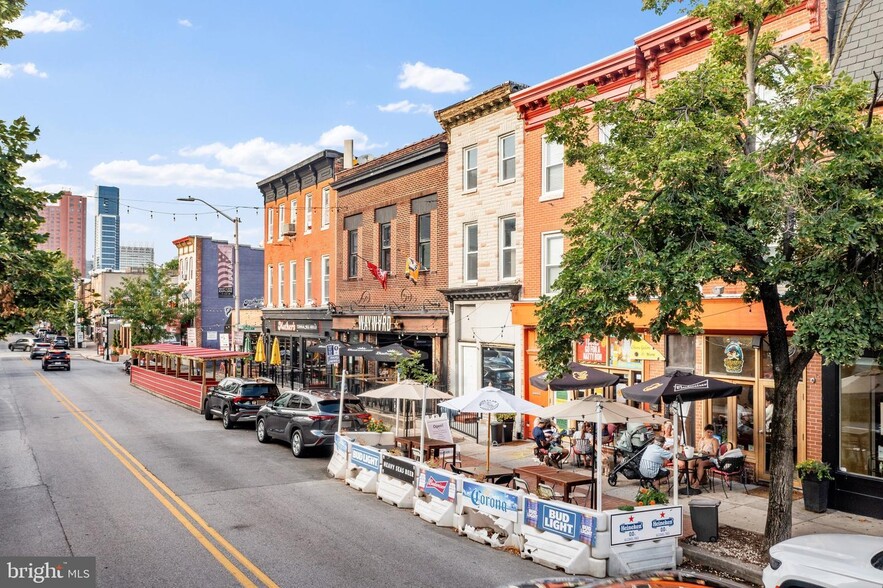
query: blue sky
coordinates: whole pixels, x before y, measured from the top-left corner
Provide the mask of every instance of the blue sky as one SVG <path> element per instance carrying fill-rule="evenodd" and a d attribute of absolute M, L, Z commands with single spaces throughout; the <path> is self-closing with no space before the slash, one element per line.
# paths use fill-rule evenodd
<path fill-rule="evenodd" d="M 100 183 L 121 189 L 122 244 L 153 244 L 158 263 L 176 256 L 171 240 L 194 233 L 232 240 L 232 224 L 205 212 L 201 205 L 176 202 L 177 196 L 198 196 L 226 209 L 241 206 L 241 243 L 261 244 L 261 218 L 251 209 L 262 205 L 255 181 L 284 169 L 323 148 L 342 149 L 343 138 L 356 138 L 356 153 L 379 155 L 441 131 L 431 112 L 509 80 L 533 85 L 628 47 L 635 37 L 680 16 L 674 9 L 662 16 L 640 10 L 640 0 L 428 2 L 422 1 L 303 2 L 272 0 L 245 3 L 228 1 L 72 2 L 33 0 L 17 26 L 27 34 L 0 53 L 0 119 L 9 120 L 24 114 L 42 133 L 35 147 L 45 159 L 25 170 L 29 185 L 36 188 L 69 189 L 89 197 Z M 89 257 L 93 247 L 90 211 Z"/>

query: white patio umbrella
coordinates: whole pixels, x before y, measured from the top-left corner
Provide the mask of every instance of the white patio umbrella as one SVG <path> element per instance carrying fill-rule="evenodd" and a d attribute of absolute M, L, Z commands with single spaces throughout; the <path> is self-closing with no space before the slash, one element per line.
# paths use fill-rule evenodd
<path fill-rule="evenodd" d="M 597 395 L 592 395 L 561 404 L 550 406 L 542 409 L 536 413 L 539 417 L 548 418 L 576 419 L 587 420 L 594 416 L 596 441 L 595 447 L 596 483 L 596 510 L 602 511 L 602 491 L 603 486 L 601 448 L 602 444 L 601 425 L 625 423 L 645 418 L 652 421 L 652 414 L 623 403 Z"/>
<path fill-rule="evenodd" d="M 480 389 L 476 392 L 441 402 L 439 406 L 459 411 L 483 414 L 514 413 L 525 413 L 536 414 L 542 407 L 496 388 L 488 386 Z M 490 419 L 488 419 L 487 452 L 487 467 L 490 468 L 490 449 L 491 445 L 490 424 Z"/>
<path fill-rule="evenodd" d="M 396 400 L 396 435 L 398 435 L 399 407 L 399 400 L 422 400 L 421 431 L 421 456 L 424 456 L 425 430 L 424 422 L 426 411 L 426 399 L 452 399 L 452 395 L 430 387 L 423 383 L 412 380 L 403 380 L 393 384 L 359 394 L 359 397 Z"/>

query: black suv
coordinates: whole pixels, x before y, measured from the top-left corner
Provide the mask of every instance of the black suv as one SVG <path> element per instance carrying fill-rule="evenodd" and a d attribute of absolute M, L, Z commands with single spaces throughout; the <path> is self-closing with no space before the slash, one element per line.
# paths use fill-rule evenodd
<path fill-rule="evenodd" d="M 307 447 L 332 446 L 338 422 L 340 393 L 332 390 L 302 390 L 285 393 L 274 402 L 264 405 L 258 412 L 256 426 L 258 442 L 266 443 L 275 438 L 290 443 L 292 452 L 295 457 L 303 457 Z M 357 397 L 346 395 L 344 407 L 343 428 L 351 430 L 362 430 L 370 417 Z"/>
<path fill-rule="evenodd" d="M 63 348 L 57 347 L 51 347 L 42 357 L 42 368 L 45 372 L 50 369 L 57 368 L 65 369 L 66 371 L 70 371 L 71 367 L 71 361 L 69 352 Z"/>
<path fill-rule="evenodd" d="M 57 348 L 70 349 L 69 341 L 67 337 L 58 335 L 52 343 L 52 347 Z"/>
<path fill-rule="evenodd" d="M 215 415 L 221 416 L 224 429 L 230 429 L 240 422 L 254 421 L 259 408 L 263 405 L 274 400 L 279 397 L 279 392 L 277 387 L 272 381 L 264 379 L 249 379 L 236 377 L 224 378 L 217 386 L 209 388 L 203 406 L 203 413 L 206 420 L 212 420 Z"/>

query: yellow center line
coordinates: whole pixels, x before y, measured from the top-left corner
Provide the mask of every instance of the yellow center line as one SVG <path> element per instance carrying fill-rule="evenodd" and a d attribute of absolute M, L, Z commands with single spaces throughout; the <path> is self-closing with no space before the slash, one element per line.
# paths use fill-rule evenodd
<path fill-rule="evenodd" d="M 103 444 L 151 493 L 239 582 L 242 586 L 257 588 L 255 584 L 198 529 L 159 491 L 157 487 L 163 491 L 203 529 L 247 569 L 253 573 L 267 588 L 279 588 L 277 584 L 235 548 L 217 531 L 210 526 L 182 499 L 121 445 L 108 433 L 54 386 L 40 373 L 34 372 L 52 394 Z"/>

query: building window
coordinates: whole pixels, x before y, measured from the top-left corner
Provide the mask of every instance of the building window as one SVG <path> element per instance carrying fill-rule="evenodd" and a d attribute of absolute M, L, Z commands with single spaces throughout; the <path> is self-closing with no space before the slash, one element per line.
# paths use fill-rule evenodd
<path fill-rule="evenodd" d="M 274 273 L 272 265 L 267 265 L 267 301 L 266 306 L 271 307 L 273 306 L 273 275 Z"/>
<path fill-rule="evenodd" d="M 475 146 L 464 149 L 463 154 L 463 166 L 464 170 L 463 185 L 463 190 L 468 191 L 475 190 L 477 187 L 478 165 L 477 160 L 477 147 Z"/>
<path fill-rule="evenodd" d="M 509 280 L 515 278 L 516 253 L 515 242 L 516 218 L 513 216 L 500 219 L 499 230 L 500 233 L 499 238 L 500 261 L 499 274 L 501 280 Z"/>
<path fill-rule="evenodd" d="M 598 131 L 599 135 L 598 142 L 601 144 L 606 144 L 610 143 L 611 138 L 613 130 L 615 125 L 611 123 L 607 123 L 603 124 L 598 124 Z"/>
<path fill-rule="evenodd" d="M 323 188 L 322 197 L 321 226 L 322 231 L 330 227 L 330 187 Z"/>
<path fill-rule="evenodd" d="M 666 363 L 667 371 L 671 371 L 677 369 L 684 370 L 695 371 L 696 356 L 695 337 L 676 334 L 666 335 Z"/>
<path fill-rule="evenodd" d="M 840 366 L 840 420 L 839 424 L 840 444 L 840 466 L 850 473 L 881 478 L 883 474 L 883 440 L 880 435 L 883 425 L 883 377 L 875 360 L 869 357 L 859 357 L 854 366 Z"/>
<path fill-rule="evenodd" d="M 290 222 L 296 231 L 297 227 L 297 200 L 291 200 Z"/>
<path fill-rule="evenodd" d="M 297 307 L 297 265 L 295 261 L 290 262 L 289 293 L 290 302 L 289 306 L 293 307 Z"/>
<path fill-rule="evenodd" d="M 563 190 L 564 169 L 563 162 L 563 146 L 557 143 L 547 142 L 545 135 L 542 142 L 543 168 L 543 196 L 551 195 L 558 196 Z"/>
<path fill-rule="evenodd" d="M 431 214 L 422 214 L 417 216 L 417 262 L 421 265 L 423 270 L 430 270 L 430 249 L 431 227 Z"/>
<path fill-rule="evenodd" d="M 723 336 L 719 337 L 706 337 L 706 373 L 710 375 L 714 374 L 732 378 L 755 378 L 755 357 L 758 351 L 752 347 L 752 337 Z"/>
<path fill-rule="evenodd" d="M 386 222 L 379 225 L 379 267 L 387 271 L 390 271 L 391 258 L 391 223 Z"/>
<path fill-rule="evenodd" d="M 543 235 L 542 249 L 543 271 L 542 277 L 543 279 L 542 290 L 543 294 L 552 294 L 556 292 L 553 288 L 553 284 L 560 274 L 561 269 L 561 265 L 564 249 L 564 236 L 559 232 Z"/>
<path fill-rule="evenodd" d="M 308 193 L 305 197 L 304 216 L 304 233 L 307 234 L 311 233 L 312 227 L 312 195 Z"/>
<path fill-rule="evenodd" d="M 306 258 L 304 261 L 304 293 L 305 305 L 309 306 L 314 302 L 312 296 L 312 287 L 311 264 L 312 266 L 311 258 Z"/>
<path fill-rule="evenodd" d="M 267 208 L 267 242 L 272 242 L 274 235 L 274 208 Z"/>
<path fill-rule="evenodd" d="M 278 302 L 279 306 L 284 306 L 284 296 L 285 284 L 284 267 L 284 263 L 278 263 Z"/>
<path fill-rule="evenodd" d="M 328 305 L 330 298 L 330 255 L 323 255 L 321 259 L 321 271 L 322 275 L 321 294 L 321 301 L 322 305 Z"/>
<path fill-rule="evenodd" d="M 513 349 L 509 348 L 482 347 L 482 386 L 492 386 L 510 394 L 515 394 L 514 361 L 515 354 Z"/>
<path fill-rule="evenodd" d="M 283 239 L 285 231 L 285 204 L 280 204 L 279 207 L 279 213 L 278 211 L 279 216 L 278 221 L 279 224 L 278 237 L 280 241 Z"/>
<path fill-rule="evenodd" d="M 348 278 L 358 278 L 358 230 L 349 230 L 347 233 L 348 248 L 347 246 L 348 256 L 348 272 L 347 274 Z"/>
<path fill-rule="evenodd" d="M 477 223 L 464 224 L 464 280 L 468 282 L 477 281 L 478 277 L 478 227 Z"/>
<path fill-rule="evenodd" d="M 506 182 L 515 179 L 516 168 L 515 151 L 515 134 L 511 133 L 499 138 L 499 182 Z"/>

